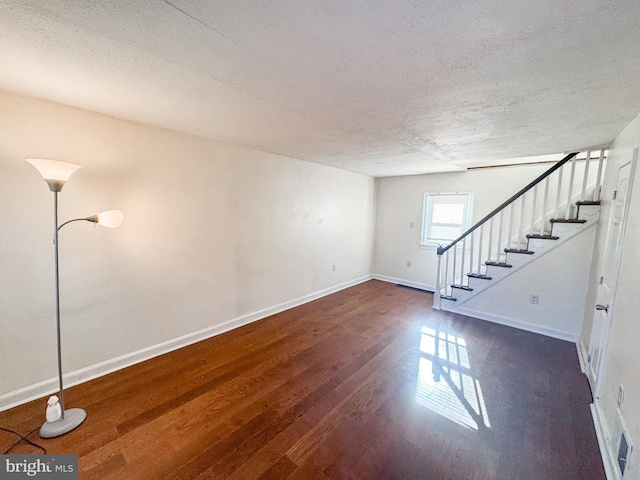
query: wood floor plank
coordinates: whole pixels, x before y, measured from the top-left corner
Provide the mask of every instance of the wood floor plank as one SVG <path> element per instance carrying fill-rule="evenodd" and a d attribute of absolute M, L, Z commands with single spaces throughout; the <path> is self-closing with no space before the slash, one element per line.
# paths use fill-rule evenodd
<path fill-rule="evenodd" d="M 226 333 L 66 390 L 67 405 L 85 407 L 89 416 L 81 427 L 62 437 L 44 440 L 35 433 L 29 437 L 52 453 L 78 453 L 81 480 L 215 479 L 219 480 L 288 479 L 292 480 L 403 479 L 527 480 L 552 479 L 604 480 L 605 476 L 589 409 L 591 401 L 588 384 L 580 371 L 574 344 L 478 320 L 431 309 L 432 294 L 377 281 L 369 281 Z M 0 413 L 0 425 L 26 434 L 42 423 L 45 399 L 41 399 Z M 19 437 L 0 431 L 0 449 L 9 448 Z M 11 453 L 40 453 L 37 448 L 22 442 Z"/>
<path fill-rule="evenodd" d="M 260 474 L 259 480 L 279 480 L 287 477 L 298 467 L 287 456 L 283 456 L 275 463 L 265 472 L 261 476 Z"/>

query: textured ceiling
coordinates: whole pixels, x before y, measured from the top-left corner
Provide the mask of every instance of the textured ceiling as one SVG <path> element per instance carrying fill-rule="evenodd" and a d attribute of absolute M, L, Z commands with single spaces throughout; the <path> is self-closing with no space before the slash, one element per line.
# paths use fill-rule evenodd
<path fill-rule="evenodd" d="M 414 174 L 451 168 L 473 162 L 555 153 L 609 143 L 640 111 L 640 0 L 562 0 L 435 0 L 398 1 L 380 0 L 245 0 L 121 0 L 0 0 L 0 88 L 133 120 L 375 176 Z"/>

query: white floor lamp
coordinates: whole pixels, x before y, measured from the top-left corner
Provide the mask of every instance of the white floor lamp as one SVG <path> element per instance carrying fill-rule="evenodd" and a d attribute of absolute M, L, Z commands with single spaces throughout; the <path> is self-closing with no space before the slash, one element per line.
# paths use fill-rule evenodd
<path fill-rule="evenodd" d="M 83 218 L 70 220 L 58 226 L 57 196 L 68 179 L 80 166 L 70 163 L 39 159 L 27 159 L 40 173 L 54 195 L 54 248 L 56 320 L 59 393 L 60 415 L 56 420 L 45 422 L 41 428 L 39 433 L 42 438 L 50 438 L 62 435 L 78 427 L 86 419 L 86 413 L 83 409 L 77 408 L 65 410 L 62 368 L 59 289 L 58 248 L 58 232 L 61 228 L 69 223 L 81 220 L 112 228 L 116 228 L 120 226 L 123 220 L 123 213 L 119 210 L 113 210 Z"/>

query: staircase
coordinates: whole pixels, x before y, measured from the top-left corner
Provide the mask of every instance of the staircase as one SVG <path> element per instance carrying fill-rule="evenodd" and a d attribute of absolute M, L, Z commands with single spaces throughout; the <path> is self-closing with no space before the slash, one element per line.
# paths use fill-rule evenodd
<path fill-rule="evenodd" d="M 600 209 L 600 195 L 606 147 L 593 151 L 575 152 L 568 155 L 483 218 L 451 243 L 438 247 L 438 268 L 433 308 L 456 312 L 458 307 L 561 244 L 598 222 Z"/>

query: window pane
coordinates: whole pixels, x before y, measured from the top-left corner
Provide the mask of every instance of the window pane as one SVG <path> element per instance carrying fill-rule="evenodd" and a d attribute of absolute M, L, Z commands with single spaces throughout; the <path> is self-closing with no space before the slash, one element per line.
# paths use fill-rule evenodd
<path fill-rule="evenodd" d="M 436 226 L 432 226 L 430 234 L 430 238 L 435 239 L 453 240 L 462 234 L 462 229 L 459 227 L 450 227 Z"/>
<path fill-rule="evenodd" d="M 446 243 L 459 237 L 469 226 L 469 215 L 471 208 L 472 193 L 433 194 L 425 193 L 424 197 L 422 227 L 420 239 L 422 245 L 432 245 Z"/>
<path fill-rule="evenodd" d="M 438 223 L 457 224 L 462 225 L 464 222 L 464 204 L 434 204 L 433 207 L 432 220 L 431 218 L 432 223 Z"/>

